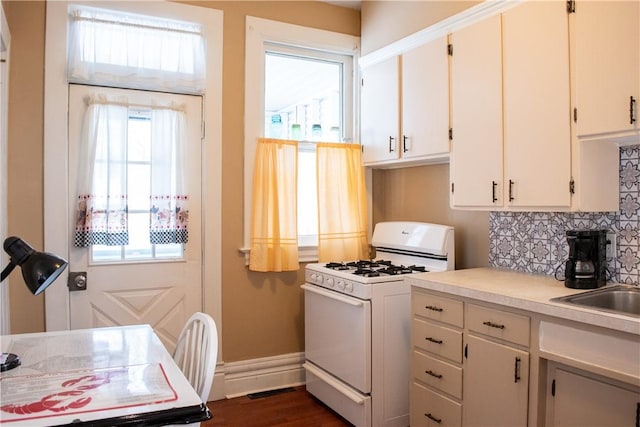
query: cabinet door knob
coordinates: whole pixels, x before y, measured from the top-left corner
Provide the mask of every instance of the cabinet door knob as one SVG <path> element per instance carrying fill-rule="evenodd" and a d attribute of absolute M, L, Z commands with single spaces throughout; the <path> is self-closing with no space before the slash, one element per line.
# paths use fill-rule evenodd
<path fill-rule="evenodd" d="M 432 337 L 426 337 L 425 340 L 429 341 L 436 344 L 442 344 L 443 342 L 442 340 L 438 340 Z"/>
<path fill-rule="evenodd" d="M 430 305 L 426 305 L 428 306 L 425 306 L 425 309 L 438 312 L 443 312 L 443 308 L 438 307 Z"/>
<path fill-rule="evenodd" d="M 632 124 L 633 125 L 636 121 L 636 106 L 637 100 L 632 96 L 630 96 L 629 112 L 630 118 L 630 124 Z"/>
<path fill-rule="evenodd" d="M 497 185 L 498 185 L 496 181 L 492 181 L 492 201 L 493 203 L 497 202 L 496 191 Z"/>
<path fill-rule="evenodd" d="M 407 141 L 408 137 L 405 135 L 403 135 L 403 151 L 404 153 L 408 152 L 407 145 Z"/>
<path fill-rule="evenodd" d="M 392 144 L 395 139 L 394 137 L 390 136 L 389 137 L 389 151 L 390 153 L 394 151 L 395 151 L 395 150 L 392 145 Z"/>

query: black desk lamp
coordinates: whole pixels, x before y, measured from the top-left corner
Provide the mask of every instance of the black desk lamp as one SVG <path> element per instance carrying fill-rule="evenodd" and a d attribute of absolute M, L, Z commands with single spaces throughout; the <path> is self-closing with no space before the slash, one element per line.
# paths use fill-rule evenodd
<path fill-rule="evenodd" d="M 7 276 L 11 273 L 16 266 L 21 266 L 23 277 L 27 287 L 35 296 L 42 292 L 60 275 L 67 265 L 67 261 L 55 255 L 48 253 L 35 251 L 28 243 L 17 237 L 9 237 L 4 242 L 4 250 L 10 255 L 10 261 L 1 274 L 0 282 L 4 281 Z M 15 368 L 21 364 L 20 360 L 17 355 L 10 353 L 2 353 L 0 368 L 0 372 Z"/>

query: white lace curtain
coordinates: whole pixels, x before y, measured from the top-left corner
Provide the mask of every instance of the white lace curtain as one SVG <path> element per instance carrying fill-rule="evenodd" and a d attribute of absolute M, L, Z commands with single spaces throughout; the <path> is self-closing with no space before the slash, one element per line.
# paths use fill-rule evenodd
<path fill-rule="evenodd" d="M 205 63 L 205 42 L 200 25 L 192 23 L 162 19 L 149 16 L 126 14 L 111 10 L 100 9 L 83 6 L 73 6 L 69 12 L 69 29 L 68 78 L 70 82 L 98 85 L 188 93 L 204 93 L 206 68 Z"/>
<path fill-rule="evenodd" d="M 128 245 L 128 222 L 127 165 L 129 109 L 128 100 L 123 97 L 109 97 L 105 95 L 95 95 L 88 98 L 81 139 L 76 221 L 74 243 L 78 248 L 93 245 Z M 188 197 L 183 176 L 184 111 L 178 106 L 156 106 L 144 107 L 151 110 L 151 182 L 149 208 L 149 228 L 150 242 L 155 244 L 184 243 L 188 242 Z"/>

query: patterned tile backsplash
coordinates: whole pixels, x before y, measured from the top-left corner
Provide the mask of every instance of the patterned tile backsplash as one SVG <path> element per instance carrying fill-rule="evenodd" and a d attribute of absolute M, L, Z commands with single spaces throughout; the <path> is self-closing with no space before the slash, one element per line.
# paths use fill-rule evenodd
<path fill-rule="evenodd" d="M 620 148 L 620 211 L 611 213 L 501 212 L 491 212 L 489 218 L 489 265 L 525 272 L 554 276 L 557 269 L 558 277 L 563 277 L 564 263 L 568 256 L 568 246 L 565 234 L 566 229 L 607 229 L 617 234 L 616 257 L 607 261 L 607 268 L 611 276 L 611 281 L 639 285 L 640 281 L 640 145 Z"/>

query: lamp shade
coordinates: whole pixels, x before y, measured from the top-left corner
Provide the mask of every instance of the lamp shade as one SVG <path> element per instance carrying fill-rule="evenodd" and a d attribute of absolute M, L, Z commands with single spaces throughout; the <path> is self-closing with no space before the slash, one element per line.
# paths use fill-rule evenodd
<path fill-rule="evenodd" d="M 17 237 L 8 237 L 4 243 L 4 250 L 10 255 L 10 263 L 7 269 L 12 268 L 17 265 L 21 267 L 24 280 L 28 288 L 34 295 L 38 295 L 48 287 L 63 271 L 67 265 L 67 261 L 55 255 L 48 253 L 35 251 L 28 243 Z"/>

